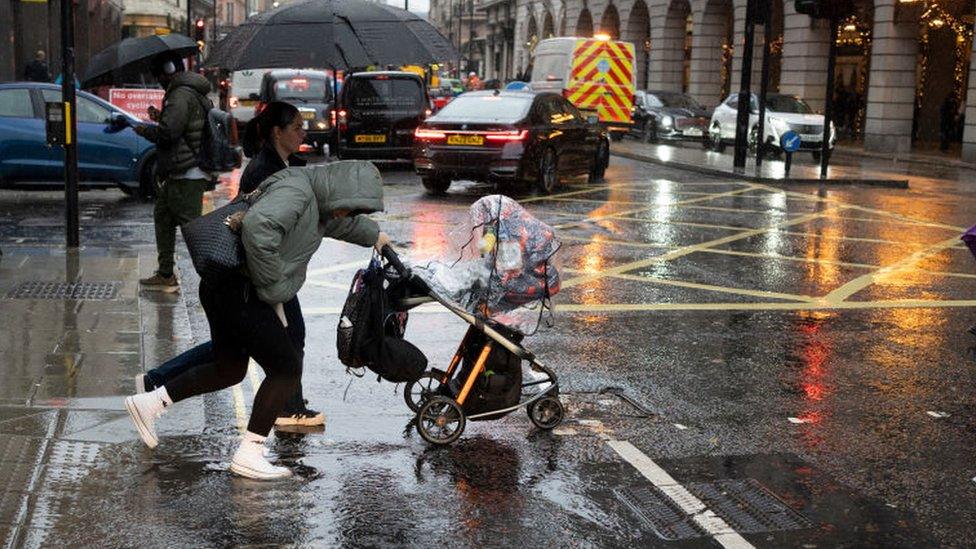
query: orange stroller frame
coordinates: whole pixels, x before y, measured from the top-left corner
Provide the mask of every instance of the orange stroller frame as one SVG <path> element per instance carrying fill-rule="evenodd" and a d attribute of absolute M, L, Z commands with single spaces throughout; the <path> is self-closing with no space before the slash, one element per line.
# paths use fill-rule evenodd
<path fill-rule="evenodd" d="M 468 323 L 470 327 L 450 362 L 446 371 L 431 368 L 417 381 L 408 383 L 403 391 L 406 404 L 416 413 L 415 424 L 420 436 L 431 444 L 446 445 L 455 441 L 462 435 L 467 420 L 496 416 L 500 417 L 519 408 L 525 408 L 532 423 L 540 429 L 551 430 L 563 422 L 564 408 L 559 399 L 559 388 L 556 374 L 519 343 L 512 341 L 489 323 L 462 309 L 427 288 L 427 295 L 405 297 L 396 304 L 397 309 L 406 310 L 428 302 L 438 303 Z M 463 406 L 469 397 L 478 377 L 484 370 L 489 357 L 496 346 L 500 346 L 524 362 L 528 361 L 532 370 L 546 374 L 546 378 L 522 384 L 520 389 L 549 383 L 544 390 L 530 396 L 521 395 L 518 404 L 469 416 L 464 413 Z M 445 396 L 440 392 L 458 373 L 467 345 L 478 331 L 486 336 L 486 340 L 473 367 L 463 381 L 455 399 Z M 409 273 L 391 248 L 384 247 L 382 256 L 402 275 L 409 278 Z"/>

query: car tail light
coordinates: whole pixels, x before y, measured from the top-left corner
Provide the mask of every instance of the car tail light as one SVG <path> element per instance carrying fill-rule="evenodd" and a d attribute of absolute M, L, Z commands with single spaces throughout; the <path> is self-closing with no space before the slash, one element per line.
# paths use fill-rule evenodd
<path fill-rule="evenodd" d="M 433 110 L 429 108 L 425 110 L 424 115 L 425 118 L 431 116 L 433 111 L 431 111 Z"/>
<path fill-rule="evenodd" d="M 346 110 L 339 110 L 337 115 L 337 119 L 336 123 L 342 132 L 348 128 L 347 112 Z"/>
<path fill-rule="evenodd" d="M 489 132 L 485 134 L 485 138 L 490 141 L 523 141 L 528 135 L 528 130 L 512 130 L 510 131 L 505 131 Z"/>
<path fill-rule="evenodd" d="M 237 108 L 239 105 L 239 101 L 238 97 L 234 96 L 231 96 L 228 101 L 229 107 L 232 108 Z"/>
<path fill-rule="evenodd" d="M 309 153 L 314 151 L 314 149 L 311 145 L 304 143 L 303 142 L 300 146 L 299 151 L 301 153 Z"/>
<path fill-rule="evenodd" d="M 446 133 L 442 131 L 420 128 L 419 127 L 415 130 L 414 135 L 415 139 L 427 140 L 431 140 L 446 139 Z"/>

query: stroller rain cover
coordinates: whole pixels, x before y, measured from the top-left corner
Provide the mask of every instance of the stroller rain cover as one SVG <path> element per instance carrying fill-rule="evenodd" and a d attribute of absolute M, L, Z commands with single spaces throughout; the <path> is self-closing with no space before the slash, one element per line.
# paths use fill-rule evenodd
<path fill-rule="evenodd" d="M 536 218 L 513 199 L 500 195 L 490 195 L 479 199 L 469 208 L 467 221 L 449 235 L 454 245 L 447 258 L 413 266 L 413 272 L 440 295 L 480 318 L 493 321 L 525 334 L 535 333 L 547 310 L 551 312 L 550 298 L 560 290 L 560 277 L 555 257 L 560 245 L 552 228 Z"/>

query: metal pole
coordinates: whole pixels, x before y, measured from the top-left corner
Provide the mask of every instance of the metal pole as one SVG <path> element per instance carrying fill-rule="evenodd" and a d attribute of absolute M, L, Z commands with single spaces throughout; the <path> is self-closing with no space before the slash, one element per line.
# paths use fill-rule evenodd
<path fill-rule="evenodd" d="M 468 53 L 468 57 L 469 69 L 472 62 L 475 33 L 474 28 L 474 0 L 469 0 L 469 34 Z"/>
<path fill-rule="evenodd" d="M 404 10 L 409 11 L 409 0 L 404 0 Z"/>
<path fill-rule="evenodd" d="M 764 26 L 764 44 L 761 74 L 761 83 L 759 101 L 759 116 L 757 130 L 756 157 L 756 164 L 757 168 L 761 166 L 766 145 L 765 142 L 765 126 L 766 98 L 768 89 L 769 71 L 770 45 L 772 29 L 772 25 L 771 0 L 761 0 L 765 3 Z"/>
<path fill-rule="evenodd" d="M 64 104 L 65 138 L 64 147 L 64 169 L 66 216 L 66 242 L 68 248 L 79 248 L 79 214 L 77 137 L 75 80 L 74 67 L 74 19 L 73 0 L 61 0 L 62 86 L 62 100 Z"/>
<path fill-rule="evenodd" d="M 187 8 L 186 29 L 186 33 L 189 37 L 193 38 L 193 28 L 192 5 L 192 0 L 187 0 Z"/>
<path fill-rule="evenodd" d="M 755 2 L 759 0 L 747 0 L 742 58 L 740 90 L 738 97 L 738 107 L 735 139 L 734 168 L 741 169 L 745 167 L 747 152 L 748 127 L 751 110 L 751 80 L 754 34 Z"/>
<path fill-rule="evenodd" d="M 458 57 L 455 70 L 457 79 L 461 77 L 461 62 L 462 56 L 461 52 L 462 42 L 463 9 L 462 0 L 458 0 L 457 12 L 458 18 L 458 34 L 457 32 L 458 40 L 457 47 Z"/>
<path fill-rule="evenodd" d="M 826 94 L 825 101 L 823 134 L 821 146 L 820 171 L 820 179 L 826 179 L 830 153 L 831 151 L 829 142 L 830 140 L 834 90 L 835 71 L 837 52 L 837 35 L 839 23 L 839 17 L 833 14 L 828 21 L 831 26 L 829 35 L 830 41 L 827 74 Z"/>

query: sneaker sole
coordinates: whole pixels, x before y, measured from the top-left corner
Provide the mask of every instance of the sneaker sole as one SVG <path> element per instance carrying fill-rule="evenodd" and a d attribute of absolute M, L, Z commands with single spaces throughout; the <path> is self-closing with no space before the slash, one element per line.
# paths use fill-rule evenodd
<path fill-rule="evenodd" d="M 154 291 L 166 293 L 175 293 L 180 291 L 180 286 L 167 286 L 153 285 L 141 284 L 142 289 L 149 291 Z"/>
<path fill-rule="evenodd" d="M 324 426 L 325 422 L 325 418 L 323 414 L 317 414 L 319 415 L 308 418 L 284 417 L 278 417 L 275 422 L 275 426 Z"/>
<path fill-rule="evenodd" d="M 146 426 L 131 397 L 127 397 L 125 400 L 125 406 L 139 434 L 142 441 L 151 449 L 153 449 L 158 446 L 158 438 L 152 434 Z"/>
<path fill-rule="evenodd" d="M 230 466 L 230 471 L 233 473 L 246 478 L 257 480 L 275 480 L 287 478 L 292 475 L 291 471 L 286 469 L 286 473 L 278 474 L 272 474 L 264 473 L 242 465 L 232 462 Z"/>

